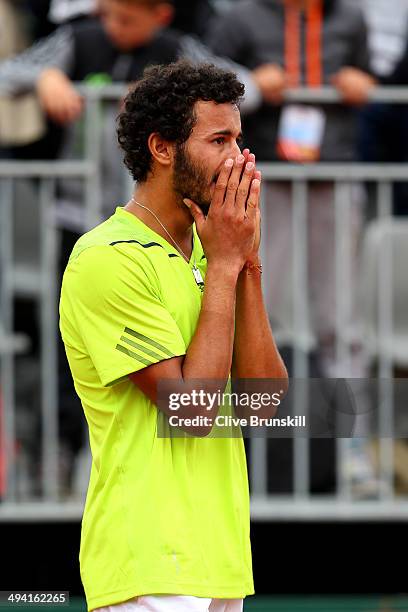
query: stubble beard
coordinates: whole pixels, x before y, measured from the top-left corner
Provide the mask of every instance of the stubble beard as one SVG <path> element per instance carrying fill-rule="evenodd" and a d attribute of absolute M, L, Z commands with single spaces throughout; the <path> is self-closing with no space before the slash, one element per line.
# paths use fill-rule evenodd
<path fill-rule="evenodd" d="M 210 182 L 208 174 L 203 166 L 199 163 L 194 162 L 186 150 L 185 144 L 176 145 L 174 170 L 173 173 L 173 190 L 183 198 L 188 198 L 197 204 L 204 214 L 207 215 L 211 203 L 210 190 Z M 217 177 L 213 175 L 212 180 L 214 184 Z"/>

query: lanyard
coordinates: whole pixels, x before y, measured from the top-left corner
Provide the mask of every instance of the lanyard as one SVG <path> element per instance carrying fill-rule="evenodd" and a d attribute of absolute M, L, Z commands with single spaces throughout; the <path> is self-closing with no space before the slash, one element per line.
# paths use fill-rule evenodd
<path fill-rule="evenodd" d="M 310 87 L 319 87 L 322 82 L 322 61 L 321 44 L 323 15 L 322 4 L 322 0 L 315 0 L 306 10 L 306 46 L 306 84 Z M 298 87 L 301 82 L 301 11 L 292 1 L 285 0 L 285 67 L 290 87 Z"/>

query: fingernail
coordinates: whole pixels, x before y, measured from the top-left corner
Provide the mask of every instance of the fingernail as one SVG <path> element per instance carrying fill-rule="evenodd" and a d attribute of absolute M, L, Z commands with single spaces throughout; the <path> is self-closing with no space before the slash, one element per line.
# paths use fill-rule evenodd
<path fill-rule="evenodd" d="M 228 167 L 232 167 L 233 163 L 233 160 L 231 159 L 227 159 L 225 162 L 225 166 Z"/>
<path fill-rule="evenodd" d="M 245 159 L 243 155 L 239 155 L 237 158 L 237 163 L 243 163 Z"/>
<path fill-rule="evenodd" d="M 246 170 L 249 171 L 253 170 L 254 166 L 255 165 L 251 162 L 248 162 L 246 165 Z"/>
<path fill-rule="evenodd" d="M 191 208 L 191 204 L 188 199 L 183 199 L 183 203 L 189 208 Z"/>

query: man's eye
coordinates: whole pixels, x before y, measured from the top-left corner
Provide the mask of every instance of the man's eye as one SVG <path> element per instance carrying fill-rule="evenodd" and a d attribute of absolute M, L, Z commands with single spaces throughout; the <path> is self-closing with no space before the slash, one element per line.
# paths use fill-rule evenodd
<path fill-rule="evenodd" d="M 219 144 L 223 144 L 225 143 L 225 139 L 221 137 L 214 139 L 214 141 L 215 143 Z"/>

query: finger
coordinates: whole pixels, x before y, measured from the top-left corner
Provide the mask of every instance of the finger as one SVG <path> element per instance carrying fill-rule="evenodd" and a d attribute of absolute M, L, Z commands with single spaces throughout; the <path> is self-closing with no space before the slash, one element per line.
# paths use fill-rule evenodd
<path fill-rule="evenodd" d="M 213 196 L 210 207 L 210 210 L 215 210 L 223 205 L 227 186 L 230 175 L 234 164 L 234 160 L 230 158 L 225 161 L 225 162 L 219 174 L 215 187 L 214 195 Z"/>
<path fill-rule="evenodd" d="M 77 120 L 82 114 L 82 106 L 80 105 L 76 105 L 72 107 L 71 111 L 71 115 L 70 117 L 71 121 Z"/>
<path fill-rule="evenodd" d="M 54 111 L 60 123 L 65 123 L 70 122 L 73 111 L 73 106 L 71 101 L 64 98 L 56 99 L 54 106 Z"/>
<path fill-rule="evenodd" d="M 62 111 L 62 115 L 64 119 L 64 123 L 68 123 L 74 121 L 76 117 L 76 108 L 70 105 L 66 105 Z"/>
<path fill-rule="evenodd" d="M 254 161 L 254 155 L 249 152 L 251 151 L 247 148 L 242 151 L 242 156 L 243 154 L 245 159 L 243 167 L 244 169 L 246 164 L 249 161 Z"/>
<path fill-rule="evenodd" d="M 262 175 L 261 171 L 257 170 L 254 173 L 254 174 L 253 178 L 259 180 L 261 180 L 262 176 Z"/>
<path fill-rule="evenodd" d="M 67 122 L 72 122 L 76 120 L 79 115 L 78 110 L 75 106 L 71 106 L 66 109 L 66 118 Z"/>
<path fill-rule="evenodd" d="M 183 203 L 188 207 L 196 225 L 198 231 L 200 231 L 202 226 L 205 221 L 205 217 L 203 213 L 197 204 L 188 198 L 183 199 Z"/>
<path fill-rule="evenodd" d="M 261 182 L 257 179 L 253 179 L 251 183 L 250 191 L 247 202 L 247 216 L 250 218 L 255 219 L 259 208 L 260 188 Z"/>
<path fill-rule="evenodd" d="M 239 186 L 237 191 L 236 200 L 236 206 L 244 217 L 248 197 L 255 166 L 253 162 L 248 162 L 245 167 L 245 169 Z"/>
<path fill-rule="evenodd" d="M 59 124 L 64 124 L 66 121 L 66 115 L 63 108 L 50 108 L 48 112 L 49 112 L 49 115 L 53 121 Z"/>
<path fill-rule="evenodd" d="M 244 165 L 245 159 L 242 154 L 237 156 L 227 185 L 225 197 L 224 202 L 224 206 L 231 207 L 235 206 L 235 201 L 237 193 L 238 188 L 240 184 L 241 176 Z"/>
<path fill-rule="evenodd" d="M 81 97 L 75 91 L 70 100 L 66 102 L 68 107 L 69 106 L 72 110 L 72 112 L 80 113 L 82 110 L 83 105 L 83 101 Z"/>

